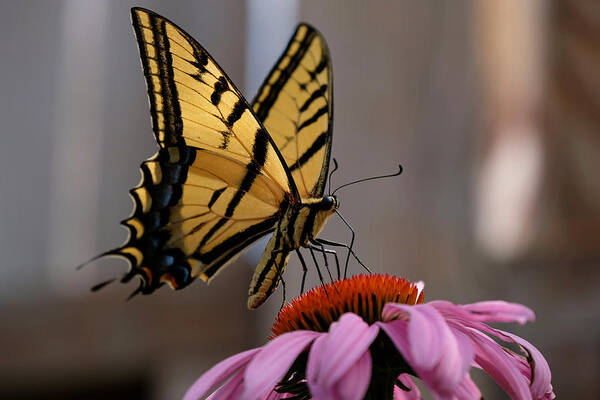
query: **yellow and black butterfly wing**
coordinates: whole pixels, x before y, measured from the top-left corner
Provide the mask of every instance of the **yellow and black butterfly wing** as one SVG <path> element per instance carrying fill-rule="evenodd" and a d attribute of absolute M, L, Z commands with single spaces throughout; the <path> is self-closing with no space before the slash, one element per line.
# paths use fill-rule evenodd
<path fill-rule="evenodd" d="M 132 8 L 132 20 L 138 43 L 147 84 L 154 132 L 161 147 L 182 143 L 191 147 L 207 149 L 248 164 L 261 162 L 260 168 L 285 191 L 297 197 L 297 189 L 273 140 L 258 121 L 241 93 L 205 49 L 183 30 L 162 16 L 141 8 Z M 258 160 L 256 155 L 264 153 L 264 160 Z M 257 143 L 257 139 L 261 139 L 263 143 Z"/>
<path fill-rule="evenodd" d="M 123 282 L 138 274 L 142 279 L 139 292 L 149 293 L 166 282 L 175 288 L 182 288 L 198 277 L 207 281 L 216 275 L 226 263 L 252 242 L 272 230 L 289 201 L 298 201 L 299 196 L 291 175 L 273 141 L 237 88 L 205 50 L 184 31 L 166 19 L 148 10 L 133 8 L 132 17 L 147 84 L 154 132 L 161 149 L 156 155 L 142 164 L 142 182 L 130 192 L 135 202 L 134 214 L 122 223 L 131 231 L 126 245 L 104 254 L 123 256 L 133 265 Z"/>
<path fill-rule="evenodd" d="M 289 167 L 301 197 L 306 198 L 322 196 L 325 188 L 332 142 L 333 86 L 331 60 L 325 39 L 317 30 L 306 24 L 300 24 L 280 58 L 262 85 L 252 104 L 254 111 L 271 135 Z"/>
<path fill-rule="evenodd" d="M 267 176 L 257 169 L 249 171 L 248 166 L 236 160 L 208 150 L 179 145 L 160 149 L 156 156 L 142 164 L 142 183 L 130 192 L 135 204 L 134 215 L 122 222 L 130 231 L 129 239 L 125 245 L 108 253 L 126 257 L 133 266 L 122 280 L 127 281 L 137 274 L 142 277 L 141 293 L 149 293 L 166 282 L 175 289 L 183 288 L 197 277 L 207 281 L 216 275 L 222 267 L 250 243 L 274 229 L 274 225 L 280 217 L 281 202 L 285 202 L 285 193 Z M 250 173 L 253 181 L 250 188 L 244 190 Z"/>

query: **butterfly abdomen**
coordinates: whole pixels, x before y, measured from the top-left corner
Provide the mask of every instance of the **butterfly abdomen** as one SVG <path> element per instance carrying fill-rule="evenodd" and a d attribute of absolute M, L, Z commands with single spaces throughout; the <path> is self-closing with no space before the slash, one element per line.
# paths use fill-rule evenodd
<path fill-rule="evenodd" d="M 248 302 L 247 304 L 249 309 L 254 309 L 260 306 L 276 288 L 287 263 L 291 249 L 286 246 L 285 233 L 279 225 L 269 241 L 262 255 L 259 263 L 253 275 L 250 285 Z"/>

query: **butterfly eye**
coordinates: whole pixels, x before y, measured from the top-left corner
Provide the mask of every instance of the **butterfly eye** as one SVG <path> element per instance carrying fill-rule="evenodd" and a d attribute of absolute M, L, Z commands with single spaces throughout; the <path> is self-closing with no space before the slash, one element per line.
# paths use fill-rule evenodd
<path fill-rule="evenodd" d="M 321 200 L 321 205 L 322 209 L 327 210 L 333 210 L 337 208 L 338 204 L 336 198 L 333 196 L 326 196 Z"/>

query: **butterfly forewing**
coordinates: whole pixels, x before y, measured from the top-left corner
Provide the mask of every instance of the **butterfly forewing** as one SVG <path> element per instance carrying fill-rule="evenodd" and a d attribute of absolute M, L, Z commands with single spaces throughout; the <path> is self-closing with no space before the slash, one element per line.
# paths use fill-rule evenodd
<path fill-rule="evenodd" d="M 289 167 L 302 198 L 319 197 L 323 195 L 328 170 L 332 136 L 333 98 L 333 88 L 331 64 L 328 48 L 322 35 L 312 27 L 306 24 L 300 24 L 296 30 L 287 47 L 259 90 L 253 102 L 253 109 L 271 135 Z"/>
<path fill-rule="evenodd" d="M 154 133 L 161 146 L 183 143 L 189 146 L 211 150 L 248 164 L 252 162 L 259 168 L 264 167 L 265 173 L 286 192 L 295 193 L 295 189 L 271 139 L 253 114 L 245 99 L 218 65 L 196 41 L 170 21 L 148 10 L 136 8 L 132 10 L 132 21 L 137 38 L 148 89 Z"/>
<path fill-rule="evenodd" d="M 141 293 L 149 293 L 165 282 L 176 288 L 184 287 L 196 277 L 209 280 L 217 274 L 225 264 L 256 239 L 272 231 L 288 201 L 299 198 L 290 174 L 267 131 L 256 118 L 240 92 L 206 51 L 185 32 L 164 18 L 150 11 L 136 8 L 132 10 L 132 21 L 137 38 L 148 89 L 154 133 L 161 148 L 157 155 L 142 164 L 143 177 L 139 186 L 130 192 L 136 204 L 133 215 L 122 223 L 130 229 L 130 237 L 125 245 L 106 254 L 124 256 L 132 263 L 132 270 L 124 277 L 125 282 L 136 274 L 142 277 Z"/>

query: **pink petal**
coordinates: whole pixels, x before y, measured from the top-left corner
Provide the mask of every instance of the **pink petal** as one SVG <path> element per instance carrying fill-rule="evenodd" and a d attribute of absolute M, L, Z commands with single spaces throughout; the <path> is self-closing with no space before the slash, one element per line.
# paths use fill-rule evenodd
<path fill-rule="evenodd" d="M 469 374 L 465 374 L 464 378 L 455 390 L 454 395 L 456 399 L 467 400 L 478 400 L 482 399 L 482 395 L 478 388 L 472 380 Z"/>
<path fill-rule="evenodd" d="M 380 326 L 392 341 L 399 352 L 406 360 L 408 363 L 412 353 L 411 350 L 411 346 L 410 342 L 408 338 L 408 321 L 396 320 L 398 321 L 386 322 L 377 322 L 376 324 Z"/>
<path fill-rule="evenodd" d="M 263 399 L 266 400 L 279 400 L 281 395 L 281 394 L 273 390 Z M 208 398 L 207 400 L 209 400 Z"/>
<path fill-rule="evenodd" d="M 485 334 L 471 329 L 469 335 L 474 345 L 475 351 L 475 362 L 491 376 L 506 392 L 512 399 L 520 400 L 521 399 L 532 399 L 531 393 L 529 389 L 527 379 L 523 376 L 514 360 L 510 354 L 506 352 L 503 348 Z"/>
<path fill-rule="evenodd" d="M 474 351 L 476 355 L 471 364 L 485 370 L 514 399 L 553 399 L 555 396 L 552 389 L 550 369 L 542 354 L 531 344 L 515 335 L 488 326 L 485 322 L 517 322 L 522 324 L 535 319 L 533 311 L 522 305 L 500 301 L 487 301 L 460 306 L 446 301 L 435 301 L 423 305 L 410 307 L 405 305 L 389 304 L 384 307 L 383 317 L 384 321 L 394 320 L 396 321 L 380 324 L 418 375 L 435 394 L 444 397 L 450 393 L 444 385 L 444 377 L 437 376 L 436 371 L 426 369 L 429 365 L 415 353 L 415 345 L 422 346 L 431 343 L 430 353 L 418 353 L 433 360 L 440 350 L 439 345 L 443 348 L 453 348 L 443 343 L 445 334 L 440 334 L 439 324 L 433 318 L 416 318 L 417 312 L 413 310 L 420 307 L 432 307 L 440 313 L 456 340 L 459 354 L 463 355 L 460 371 L 467 371 L 466 361 Z M 479 391 L 466 374 L 458 386 L 453 389 L 458 397 L 477 398 Z M 531 360 L 531 366 L 527 363 L 526 358 L 507 350 L 486 335 L 491 335 L 504 341 L 518 344 Z M 432 332 L 424 331 L 424 325 L 438 326 L 439 343 L 432 343 Z M 444 353 L 440 353 L 439 365 L 451 366 L 456 359 L 450 356 L 450 361 L 444 361 Z M 420 342 L 413 340 L 417 332 L 425 332 Z M 413 322 L 417 322 L 414 332 L 409 328 Z"/>
<path fill-rule="evenodd" d="M 268 396 L 261 400 L 278 400 L 283 399 L 294 398 L 296 395 L 288 393 L 279 393 L 274 390 L 272 392 L 267 395 Z"/>
<path fill-rule="evenodd" d="M 394 400 L 421 400 L 422 398 L 420 392 L 418 388 L 412 379 L 409 374 L 401 374 L 398 378 L 403 385 L 410 389 L 410 391 L 406 391 L 396 386 L 394 388 Z"/>
<path fill-rule="evenodd" d="M 309 356 L 307 361 L 306 372 L 307 382 L 310 391 L 313 396 L 324 396 L 331 391 L 331 388 L 326 388 L 322 385 L 315 384 L 319 379 L 321 361 L 320 357 L 323 353 L 323 348 L 328 338 L 327 335 L 322 335 L 314 341 L 309 352 Z"/>
<path fill-rule="evenodd" d="M 300 353 L 301 353 L 318 337 L 324 334 L 316 332 L 303 330 L 282 334 L 264 346 L 249 364 L 246 370 L 244 383 L 245 387 L 243 394 L 242 399 L 253 399 L 262 398 L 268 395 L 287 372 Z"/>
<path fill-rule="evenodd" d="M 417 374 L 433 392 L 443 397 L 451 394 L 456 386 L 460 383 L 470 367 L 474 353 L 472 345 L 468 337 L 456 330 L 450 329 L 436 309 L 427 304 L 414 306 L 410 306 L 388 303 L 383 309 L 401 309 L 411 316 L 409 321 L 399 320 L 380 324 L 401 353 Z"/>
<path fill-rule="evenodd" d="M 337 399 L 344 400 L 359 400 L 363 399 L 368 389 L 371 377 L 372 363 L 371 352 L 365 351 L 356 363 L 348 369 L 345 375 L 340 378 L 335 385 L 334 390 Z"/>
<path fill-rule="evenodd" d="M 248 363 L 262 348 L 257 348 L 237 354 L 226 359 L 217 364 L 204 374 L 189 388 L 184 397 L 184 400 L 193 400 L 202 398 L 210 389 L 226 380 L 228 378 L 238 369 Z"/>
<path fill-rule="evenodd" d="M 444 352 L 447 342 L 448 328 L 441 316 L 428 307 L 411 306 L 410 312 L 410 319 L 408 325 L 408 333 L 411 346 L 411 360 L 421 368 L 430 370 L 438 363 Z"/>
<path fill-rule="evenodd" d="M 535 315 L 532 310 L 519 304 L 500 301 L 494 301 L 474 303 L 465 305 L 456 305 L 447 301 L 433 301 L 428 304 L 437 309 L 448 321 L 455 320 L 464 323 L 469 323 L 473 324 L 485 322 L 516 322 L 522 324 L 535 319 Z"/>
<path fill-rule="evenodd" d="M 378 334 L 379 327 L 369 325 L 356 315 L 351 313 L 346 313 L 335 323 L 331 325 L 329 333 L 316 340 L 310 350 L 307 365 L 307 381 L 312 394 L 319 393 L 329 393 L 340 378 L 363 357 Z"/>
<path fill-rule="evenodd" d="M 473 315 L 479 322 L 517 322 L 521 324 L 535 321 L 535 313 L 530 309 L 520 304 L 506 302 L 504 301 L 485 301 L 459 306 Z"/>
<path fill-rule="evenodd" d="M 436 386 L 434 382 L 431 382 L 432 378 L 428 373 L 433 372 L 430 370 L 426 370 L 412 360 L 412 353 L 413 349 L 408 334 L 408 322 L 405 321 L 398 320 L 386 323 L 379 323 L 380 327 L 384 330 L 395 346 L 415 372 L 424 381 L 427 379 L 426 383 L 428 387 Z"/>
<path fill-rule="evenodd" d="M 410 315 L 408 311 L 406 306 L 401 304 L 395 303 L 386 303 L 382 311 L 382 321 L 386 322 L 391 321 L 397 319 L 408 320 Z"/>
<path fill-rule="evenodd" d="M 512 342 L 511 338 L 503 334 L 502 331 L 497 330 L 484 323 L 479 321 L 478 317 L 462 308 L 462 306 L 458 306 L 446 301 L 435 301 L 428 303 L 441 313 L 449 325 L 458 329 L 459 330 L 464 331 L 470 328 L 484 332 L 497 337 L 502 340 L 509 342 Z M 508 322 L 517 322 L 515 319 Z"/>
<path fill-rule="evenodd" d="M 430 369 L 437 364 L 441 356 L 444 344 L 440 337 L 439 332 L 443 331 L 446 324 L 438 313 L 432 313 L 430 309 L 426 305 L 422 306 L 409 306 L 401 304 L 389 303 L 384 306 L 383 314 L 401 316 L 410 321 L 406 322 L 407 329 L 404 338 L 398 338 L 407 342 L 403 344 L 402 353 L 405 357 L 410 358 L 411 362 L 423 369 Z"/>
<path fill-rule="evenodd" d="M 239 398 L 243 388 L 243 378 L 244 368 L 234 374 L 232 378 L 206 399 L 207 400 L 228 400 L 235 399 Z"/>
<path fill-rule="evenodd" d="M 289 398 L 293 396 L 293 395 L 285 393 L 287 394 L 285 394 L 279 393 L 274 390 L 266 396 L 263 400 L 277 400 Z"/>
<path fill-rule="evenodd" d="M 511 303 L 505 303 L 500 301 L 476 303 L 472 305 L 458 306 L 448 302 L 437 301 L 430 303 L 448 317 L 448 324 L 468 333 L 474 329 L 499 338 L 504 341 L 518 344 L 533 357 L 535 371 L 531 391 L 533 398 L 541 398 L 552 395 L 551 376 L 549 367 L 543 356 L 533 345 L 521 338 L 508 332 L 495 329 L 481 322 L 482 321 L 515 322 L 522 323 L 535 318 L 533 312 L 526 307 Z M 530 380 L 531 373 L 523 369 L 523 358 L 511 355 L 513 359 L 513 369 L 519 370 L 522 374 L 526 372 L 525 378 Z M 501 346 L 490 340 L 491 343 L 501 349 Z M 487 317 L 484 313 L 485 309 L 490 313 Z M 509 355 L 502 350 L 507 356 Z"/>
<path fill-rule="evenodd" d="M 530 385 L 531 393 L 534 399 L 554 398 L 551 382 L 551 372 L 547 362 L 539 350 L 527 341 L 509 332 L 499 331 L 509 337 L 522 348 L 524 352 L 528 353 L 529 357 L 531 360 L 531 367 L 533 367 L 533 380 Z M 528 377 L 531 381 L 531 376 Z"/>
<path fill-rule="evenodd" d="M 462 381 L 466 375 L 467 377 L 475 356 L 475 351 L 471 339 L 466 335 L 460 331 L 455 329 L 451 327 L 450 329 L 454 336 L 456 340 L 458 348 L 458 352 L 461 356 L 462 365 L 460 363 L 457 373 L 457 375 L 462 377 Z"/>

